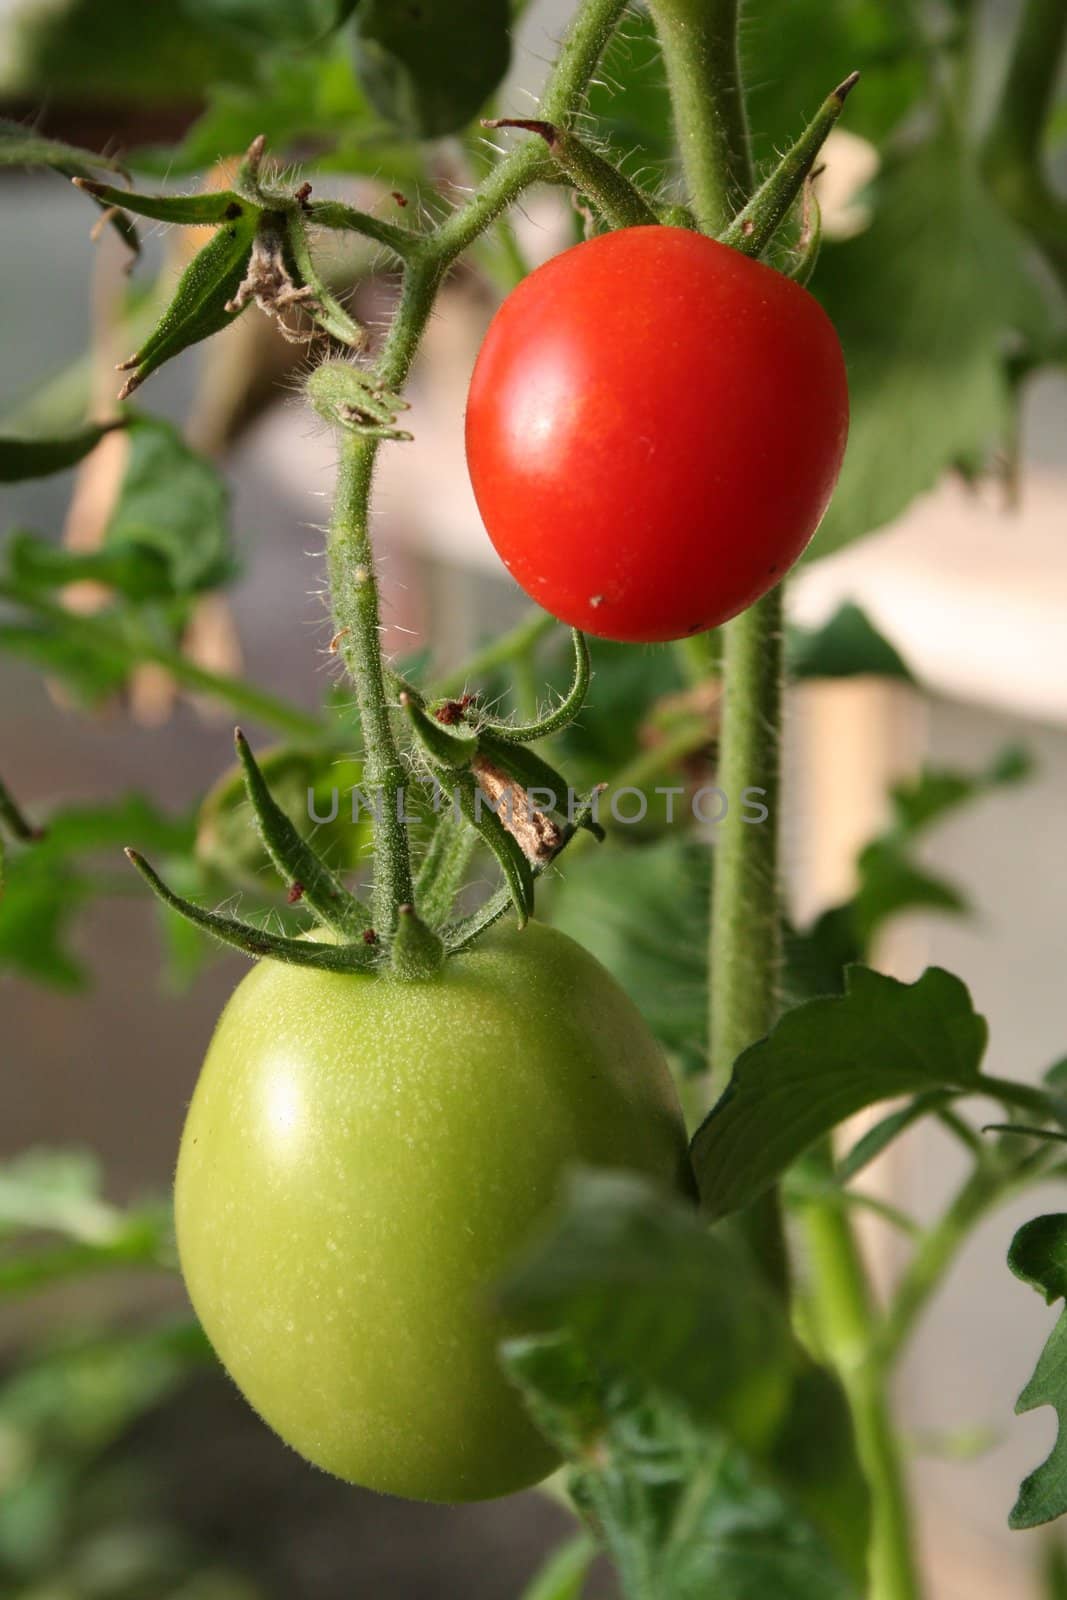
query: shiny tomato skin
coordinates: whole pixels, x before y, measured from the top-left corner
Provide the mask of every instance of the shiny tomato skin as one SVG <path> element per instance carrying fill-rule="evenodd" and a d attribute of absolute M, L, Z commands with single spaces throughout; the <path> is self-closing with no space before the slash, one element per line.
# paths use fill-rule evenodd
<path fill-rule="evenodd" d="M 773 587 L 799 557 L 824 514 L 840 468 L 848 430 L 848 393 L 843 355 L 830 319 L 807 291 L 778 272 L 700 234 L 663 226 L 619 230 L 576 245 L 535 270 L 507 297 L 490 326 L 473 371 L 466 417 L 467 458 L 475 495 L 489 536 L 511 574 L 533 600 L 568 624 L 614 640 L 651 642 L 683 637 L 727 621 Z"/>
<path fill-rule="evenodd" d="M 321 1468 L 369 1488 L 419 1499 L 453 1502 L 503 1495 L 542 1479 L 558 1462 L 497 1363 L 501 1329 L 489 1291 L 542 1222 L 566 1170 L 576 1163 L 634 1170 L 682 1190 L 690 1182 L 682 1113 L 662 1054 L 632 1003 L 595 959 L 563 934 L 533 922 L 526 930 L 495 933 L 424 981 L 334 974 L 263 961 L 240 984 L 219 1021 L 188 1114 L 178 1162 L 175 1203 L 180 1261 L 191 1300 L 220 1358 L 248 1400 L 281 1437 Z"/>

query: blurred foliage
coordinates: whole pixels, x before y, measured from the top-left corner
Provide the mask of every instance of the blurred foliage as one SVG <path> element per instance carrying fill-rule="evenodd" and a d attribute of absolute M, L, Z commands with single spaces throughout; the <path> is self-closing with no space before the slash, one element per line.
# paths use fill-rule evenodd
<path fill-rule="evenodd" d="M 88 1152 L 29 1151 L 0 1167 L 0 1297 L 30 1292 L 57 1281 L 110 1267 L 155 1266 L 173 1270 L 176 1260 L 172 1243 L 170 1209 L 155 1202 L 123 1210 L 105 1201 L 101 1194 L 102 1176 L 97 1160 Z"/>
<path fill-rule="evenodd" d="M 189 852 L 193 836 L 191 819 L 167 819 L 145 798 L 132 795 L 110 805 L 60 807 L 49 817 L 42 834 L 10 855 L 0 900 L 0 972 L 6 969 L 61 987 L 76 988 L 86 983 L 86 970 L 71 940 L 78 912 L 96 895 L 114 890 L 115 876 L 122 864 L 120 850 L 134 842 L 163 854 Z M 110 874 L 103 878 L 100 857 L 106 851 Z"/>

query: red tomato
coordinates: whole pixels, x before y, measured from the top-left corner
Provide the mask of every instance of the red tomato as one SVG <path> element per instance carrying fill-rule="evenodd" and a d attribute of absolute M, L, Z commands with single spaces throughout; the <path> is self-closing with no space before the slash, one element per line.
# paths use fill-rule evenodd
<path fill-rule="evenodd" d="M 663 641 L 695 633 L 728 620 L 774 586 L 799 557 L 823 515 L 840 469 L 848 428 L 847 382 L 840 343 L 825 312 L 805 290 L 776 271 L 686 229 L 652 226 L 615 231 L 569 249 L 535 271 L 512 292 L 494 317 L 474 369 L 467 408 L 466 447 L 473 487 L 488 533 L 509 571 L 532 599 L 570 625 L 619 641 Z"/>

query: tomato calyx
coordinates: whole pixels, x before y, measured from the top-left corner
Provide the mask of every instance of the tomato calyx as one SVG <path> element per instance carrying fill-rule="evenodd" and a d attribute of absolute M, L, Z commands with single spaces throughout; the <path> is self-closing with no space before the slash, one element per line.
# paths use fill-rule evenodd
<path fill-rule="evenodd" d="M 372 924 L 370 908 L 346 886 L 279 804 L 242 731 L 234 730 L 238 769 L 263 849 L 285 885 L 287 904 L 306 906 L 320 928 L 319 937 L 289 937 L 200 906 L 175 893 L 136 850 L 126 855 L 159 900 L 205 932 L 248 955 L 341 973 L 384 974 L 414 980 L 433 976 L 446 958 L 467 947 L 513 906 L 521 929 L 534 911 L 534 883 L 582 827 L 603 838 L 595 813 L 600 787 L 578 799 L 558 771 L 528 746 L 535 740 L 564 728 L 582 710 L 591 677 L 584 636 L 574 631 L 574 674 L 561 702 L 531 723 L 509 725 L 486 716 L 473 692 L 435 702 L 398 678 L 400 707 L 434 787 L 434 831 L 416 882 L 414 901 L 397 906 L 395 927 L 383 936 Z M 504 885 L 471 916 L 455 921 L 453 907 L 475 842 L 485 842 L 500 864 Z"/>

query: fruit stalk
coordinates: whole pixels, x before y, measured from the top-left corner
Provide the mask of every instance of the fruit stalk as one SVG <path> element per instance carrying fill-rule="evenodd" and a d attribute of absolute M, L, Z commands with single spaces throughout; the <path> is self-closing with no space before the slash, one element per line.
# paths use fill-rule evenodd
<path fill-rule="evenodd" d="M 717 237 L 741 208 L 754 188 L 751 154 L 738 54 L 738 0 L 649 0 L 666 67 L 678 143 L 696 217 L 702 231 Z"/>

